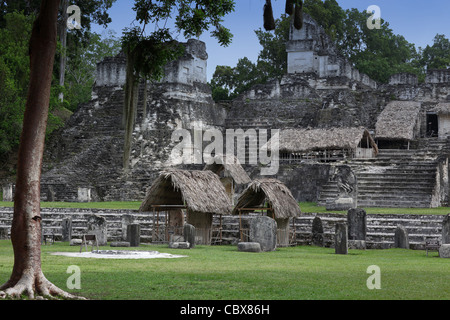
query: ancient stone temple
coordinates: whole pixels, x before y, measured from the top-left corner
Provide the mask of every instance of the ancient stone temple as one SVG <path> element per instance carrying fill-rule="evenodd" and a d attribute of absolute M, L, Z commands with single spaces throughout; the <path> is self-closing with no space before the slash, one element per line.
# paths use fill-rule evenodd
<path fill-rule="evenodd" d="M 186 54 L 166 67 L 166 75 L 161 82 L 149 84 L 147 102 L 144 106 L 145 85 L 141 85 L 138 108 L 131 139 L 131 151 L 127 170 L 123 166 L 124 143 L 123 109 L 126 57 L 122 55 L 106 59 L 98 64 L 97 77 L 90 102 L 80 106 L 64 127 L 53 135 L 46 145 L 46 156 L 42 181 L 42 200 L 78 201 L 78 189 L 89 195 L 88 201 L 117 200 L 142 200 L 148 187 L 158 176 L 160 171 L 170 168 L 201 170 L 206 166 L 201 156 L 204 148 L 209 142 L 204 139 L 206 130 L 215 130 L 224 134 L 227 130 L 241 130 L 246 133 L 267 131 L 269 139 L 274 131 L 295 132 L 291 136 L 314 132 L 322 132 L 320 141 L 312 139 L 308 148 L 297 148 L 300 142 L 294 139 L 279 160 L 279 168 L 270 176 L 283 182 L 297 201 L 312 201 L 325 206 L 332 199 L 337 199 L 340 191 L 334 173 L 344 165 L 350 168 L 355 177 L 357 194 L 352 196 L 359 207 L 434 207 L 448 203 L 448 160 L 450 124 L 450 74 L 448 70 L 429 70 L 425 82 L 420 83 L 414 75 L 406 74 L 393 75 L 387 84 L 377 83 L 354 68 L 338 51 L 330 38 L 316 21 L 305 14 L 303 30 L 291 29 L 288 45 L 288 73 L 280 80 L 272 80 L 265 84 L 256 85 L 229 103 L 215 103 L 212 99 L 211 90 L 207 83 L 206 72 L 208 55 L 205 44 L 197 39 L 185 42 Z M 261 178 L 260 162 L 241 161 L 242 168 L 252 179 Z M 192 157 L 181 160 L 176 151 L 181 141 L 192 141 L 188 144 Z M 338 130 L 347 132 L 340 138 L 336 138 Z M 245 160 L 249 160 L 251 155 L 247 154 Z"/>
<path fill-rule="evenodd" d="M 171 156 L 172 151 L 179 141 L 172 138 L 172 134 L 176 129 L 197 130 L 201 132 L 206 128 L 223 128 L 226 115 L 224 109 L 213 102 L 210 88 L 206 82 L 206 72 L 207 56 L 205 44 L 197 40 L 189 40 L 185 45 L 185 55 L 178 60 L 171 63 L 166 67 L 166 75 L 162 81 L 149 86 L 147 104 L 143 106 L 144 84 L 140 88 L 138 108 L 131 143 L 131 153 L 128 170 L 123 169 L 124 128 L 122 121 L 124 102 L 124 91 L 126 58 L 121 54 L 113 58 L 108 58 L 98 64 L 96 82 L 92 92 L 92 100 L 88 103 L 80 106 L 63 129 L 56 133 L 47 144 L 46 153 L 46 165 L 42 179 L 42 200 L 48 200 L 49 196 L 58 201 L 78 201 L 77 191 L 80 187 L 90 189 L 90 197 L 91 201 L 116 200 L 142 200 L 145 195 L 145 190 L 164 168 L 176 166 Z M 198 169 L 202 169 L 205 165 L 199 164 Z"/>

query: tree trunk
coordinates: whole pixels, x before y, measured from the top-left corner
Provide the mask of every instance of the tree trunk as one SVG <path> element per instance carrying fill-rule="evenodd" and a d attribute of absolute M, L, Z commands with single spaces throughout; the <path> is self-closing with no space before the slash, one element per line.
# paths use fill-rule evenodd
<path fill-rule="evenodd" d="M 62 0 L 62 20 L 60 24 L 60 41 L 62 50 L 61 51 L 60 61 L 59 80 L 59 85 L 64 87 L 65 81 L 65 72 L 67 60 L 67 23 L 68 17 L 67 10 L 69 5 L 68 0 Z M 61 92 L 59 95 L 59 100 L 62 102 L 64 99 L 64 94 Z"/>
<path fill-rule="evenodd" d="M 41 268 L 41 225 L 40 202 L 40 181 L 46 129 L 54 58 L 56 49 L 57 23 L 57 17 L 59 6 L 59 0 L 42 0 L 40 12 L 34 24 L 30 42 L 30 79 L 22 133 L 20 143 L 18 157 L 16 188 L 14 203 L 14 211 L 11 232 L 11 238 L 14 251 L 14 267 L 9 281 L 0 287 L 1 292 L 0 296 L 20 297 L 23 293 L 34 299 L 36 293 L 43 296 L 57 295 L 67 297 L 73 297 L 48 281 L 43 274 Z"/>

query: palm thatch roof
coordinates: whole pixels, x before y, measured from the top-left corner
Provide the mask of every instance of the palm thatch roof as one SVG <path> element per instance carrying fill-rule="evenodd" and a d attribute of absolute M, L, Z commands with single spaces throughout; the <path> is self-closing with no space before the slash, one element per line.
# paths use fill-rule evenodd
<path fill-rule="evenodd" d="M 214 158 L 214 163 L 205 165 L 204 170 L 209 170 L 213 172 L 218 175 L 223 171 L 225 177 L 231 177 L 237 185 L 243 185 L 247 184 L 251 182 L 250 178 L 241 165 L 238 159 L 233 155 L 216 155 Z"/>
<path fill-rule="evenodd" d="M 291 191 L 279 180 L 272 178 L 255 179 L 243 192 L 239 198 L 237 203 L 232 213 L 233 214 L 238 214 L 240 208 L 255 208 L 263 206 L 267 202 L 269 206 L 273 209 L 275 218 L 285 218 L 296 217 L 302 213 L 297 202 L 292 195 Z"/>
<path fill-rule="evenodd" d="M 376 153 L 379 151 L 376 144 L 368 130 L 363 127 L 344 127 L 342 128 L 336 128 L 322 129 L 318 128 L 314 129 L 290 129 L 282 130 L 279 135 L 279 151 L 292 153 L 299 152 L 306 152 L 318 150 L 336 150 L 343 149 L 352 150 L 356 149 L 361 141 L 367 139 L 371 147 L 374 148 Z M 272 139 L 262 148 L 270 148 Z"/>
<path fill-rule="evenodd" d="M 391 101 L 379 115 L 376 125 L 376 138 L 386 140 L 413 140 L 415 136 L 415 129 L 418 122 L 421 106 L 421 102 L 407 101 Z"/>
<path fill-rule="evenodd" d="M 194 171 L 169 169 L 161 172 L 159 176 L 150 187 L 144 200 L 140 207 L 139 211 L 151 211 L 153 205 L 184 205 L 190 210 L 196 212 L 218 214 L 230 214 L 232 205 L 224 187 L 217 175 L 210 171 L 204 171 L 194 170 Z"/>

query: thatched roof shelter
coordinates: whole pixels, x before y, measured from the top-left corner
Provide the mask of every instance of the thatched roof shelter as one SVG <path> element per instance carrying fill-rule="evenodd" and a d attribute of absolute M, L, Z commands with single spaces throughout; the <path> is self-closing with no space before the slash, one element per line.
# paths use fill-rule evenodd
<path fill-rule="evenodd" d="M 243 185 L 247 184 L 251 182 L 250 178 L 241 165 L 238 159 L 233 155 L 216 155 L 214 158 L 214 163 L 205 165 L 204 170 L 209 170 L 218 175 L 223 171 L 223 175 L 226 177 L 231 177 L 237 185 Z"/>
<path fill-rule="evenodd" d="M 232 205 L 223 185 L 217 175 L 210 171 L 195 171 L 169 169 L 161 172 L 159 176 L 148 190 L 145 199 L 141 205 L 140 211 L 165 210 L 163 206 L 186 206 L 186 208 L 194 212 L 218 214 L 230 214 Z M 160 209 L 151 206 L 161 206 Z"/>
<path fill-rule="evenodd" d="M 419 116 L 421 107 L 421 103 L 412 101 L 391 101 L 379 115 L 376 125 L 376 138 L 384 140 L 405 140 L 410 141 L 414 139 L 417 125 L 419 120 Z"/>
<path fill-rule="evenodd" d="M 296 217 L 301 214 L 300 208 L 289 189 L 279 180 L 272 178 L 255 179 L 243 192 L 239 198 L 238 202 L 233 210 L 232 214 L 238 214 L 240 208 L 255 208 L 262 207 L 267 201 L 269 207 L 273 209 L 274 218 L 285 219 L 285 218 Z"/>
<path fill-rule="evenodd" d="M 280 131 L 279 140 L 279 151 L 289 153 L 301 153 L 319 150 L 338 150 L 340 149 L 355 150 L 362 141 L 368 141 L 370 146 L 375 149 L 375 154 L 379 151 L 376 144 L 368 130 L 363 127 L 345 127 L 343 128 L 336 128 L 322 129 L 318 128 L 314 129 L 288 129 Z M 271 141 L 270 141 L 262 148 L 270 148 Z"/>

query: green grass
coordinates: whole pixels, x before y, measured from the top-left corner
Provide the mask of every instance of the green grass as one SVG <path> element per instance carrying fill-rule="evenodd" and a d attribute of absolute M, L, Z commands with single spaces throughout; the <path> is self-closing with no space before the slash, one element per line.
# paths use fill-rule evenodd
<path fill-rule="evenodd" d="M 191 250 L 170 249 L 165 245 L 152 246 L 141 245 L 138 250 L 156 250 L 162 252 L 185 255 L 189 257 L 176 259 L 151 259 L 133 260 L 76 258 L 50 255 L 52 251 L 79 251 L 79 247 L 71 247 L 66 243 L 57 243 L 53 245 L 42 246 L 42 268 L 48 279 L 65 290 L 91 299 L 108 300 L 273 300 L 319 300 L 339 299 L 362 300 L 395 300 L 450 299 L 450 259 L 439 258 L 436 253 L 432 253 L 427 257 L 424 251 L 398 249 L 357 251 L 349 250 L 349 255 L 335 255 L 334 249 L 303 246 L 287 248 L 280 248 L 273 252 L 257 253 L 238 252 L 236 246 L 198 246 Z M 3 239 L 0 243 L 0 282 L 4 282 L 9 278 L 13 264 L 13 253 L 10 241 Z M 81 270 L 81 290 L 67 290 L 66 283 L 69 276 L 66 272 L 69 265 L 77 265 Z M 365 284 L 369 276 L 366 269 L 371 265 L 378 265 L 381 271 L 381 290 L 369 290 Z"/>
<path fill-rule="evenodd" d="M 407 214 L 430 215 L 445 215 L 450 213 L 450 207 L 439 207 L 437 208 L 364 208 L 368 214 Z M 317 204 L 312 202 L 301 202 L 299 203 L 301 210 L 305 213 L 327 213 L 331 212 L 336 213 L 347 214 L 347 211 L 327 211 L 324 206 L 317 206 Z"/>
<path fill-rule="evenodd" d="M 138 210 L 141 204 L 141 201 L 133 201 L 123 202 L 118 201 L 114 202 L 91 202 L 87 203 L 65 202 L 41 202 L 41 208 L 75 208 L 98 209 L 115 209 L 134 210 Z M 368 214 L 409 214 L 432 215 L 445 215 L 450 213 L 450 207 L 440 207 L 438 208 L 364 208 Z M 327 213 L 331 212 L 336 213 L 346 214 L 348 211 L 327 211 L 325 207 L 321 206 L 317 206 L 317 204 L 312 202 L 300 202 L 299 204 L 303 213 Z M 13 207 L 13 202 L 0 202 L 0 207 Z"/>

